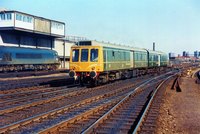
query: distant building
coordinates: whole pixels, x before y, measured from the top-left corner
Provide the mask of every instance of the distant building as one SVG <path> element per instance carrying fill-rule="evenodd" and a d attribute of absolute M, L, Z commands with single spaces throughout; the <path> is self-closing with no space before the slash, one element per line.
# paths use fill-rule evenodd
<path fill-rule="evenodd" d="M 181 56 L 185 57 L 189 57 L 189 52 L 183 51 L 183 55 Z"/>
<path fill-rule="evenodd" d="M 182 56 L 185 57 L 186 57 L 186 51 L 183 51 L 183 52 Z"/>
<path fill-rule="evenodd" d="M 200 52 L 198 51 L 194 51 L 194 57 L 199 58 L 200 57 L 199 53 L 200 55 Z"/>
<path fill-rule="evenodd" d="M 170 52 L 169 55 L 169 59 L 175 59 L 176 55 L 175 57 L 175 53 Z"/>

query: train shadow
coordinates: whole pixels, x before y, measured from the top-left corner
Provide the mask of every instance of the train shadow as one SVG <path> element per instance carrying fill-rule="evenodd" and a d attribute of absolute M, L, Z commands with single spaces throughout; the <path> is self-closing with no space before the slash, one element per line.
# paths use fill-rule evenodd
<path fill-rule="evenodd" d="M 47 82 L 43 82 L 39 84 L 42 85 L 49 85 L 51 87 L 58 87 L 72 85 L 74 84 L 74 79 L 72 78 L 61 78 L 63 79 L 52 80 Z"/>

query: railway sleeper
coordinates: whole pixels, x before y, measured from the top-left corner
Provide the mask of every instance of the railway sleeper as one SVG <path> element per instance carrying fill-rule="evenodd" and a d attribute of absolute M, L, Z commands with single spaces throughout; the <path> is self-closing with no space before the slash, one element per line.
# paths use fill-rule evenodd
<path fill-rule="evenodd" d="M 130 126 L 125 125 L 119 126 L 114 125 L 116 124 L 111 125 L 113 124 L 110 125 L 108 124 L 104 124 L 102 125 L 95 130 L 97 131 L 95 132 L 100 133 L 99 130 L 102 131 L 102 130 L 106 133 L 121 133 L 119 132 L 123 133 L 127 133 L 129 131 L 130 127 Z M 115 126 L 114 128 L 112 127 Z"/>
<path fill-rule="evenodd" d="M 151 132 L 151 133 L 155 131 L 155 127 L 144 126 L 144 128 L 142 125 L 142 131 L 145 132 Z"/>
<path fill-rule="evenodd" d="M 155 124 L 156 123 L 156 119 L 158 118 L 151 120 L 144 120 L 146 121 L 142 124 Z"/>

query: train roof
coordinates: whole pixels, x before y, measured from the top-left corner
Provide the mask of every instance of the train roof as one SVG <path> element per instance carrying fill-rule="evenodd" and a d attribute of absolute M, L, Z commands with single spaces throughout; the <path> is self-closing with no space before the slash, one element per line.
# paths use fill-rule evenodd
<path fill-rule="evenodd" d="M 45 52 L 49 51 L 47 52 L 57 52 L 54 50 L 48 49 L 34 48 L 21 47 L 11 46 L 0 46 L 0 50 L 2 50 L 10 52 L 10 51 L 17 50 L 22 51 L 27 50 L 40 51 L 41 53 L 41 51 Z"/>
<path fill-rule="evenodd" d="M 150 53 L 158 54 L 167 55 L 166 53 L 159 51 L 148 50 L 146 50 Z"/>
<path fill-rule="evenodd" d="M 84 41 L 80 41 L 76 44 L 79 46 L 99 46 L 108 47 L 122 49 L 136 51 L 142 51 L 146 52 L 147 50 L 143 48 L 135 48 L 137 47 L 126 46 L 114 44 L 107 42 L 109 43 L 96 41 L 90 40 L 86 40 Z"/>
<path fill-rule="evenodd" d="M 85 41 L 80 41 L 76 44 L 79 46 L 100 46 L 114 48 L 122 49 L 127 50 L 135 51 L 146 52 L 148 51 L 150 53 L 157 54 L 166 55 L 166 53 L 159 51 L 155 51 L 142 48 L 133 47 L 129 46 L 126 46 L 114 44 L 108 42 L 106 43 L 107 42 L 102 42 L 91 40 L 83 40 Z"/>

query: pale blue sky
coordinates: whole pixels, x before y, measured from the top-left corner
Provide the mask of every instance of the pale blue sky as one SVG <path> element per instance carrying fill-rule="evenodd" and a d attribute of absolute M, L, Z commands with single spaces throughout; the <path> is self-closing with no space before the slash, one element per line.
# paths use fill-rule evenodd
<path fill-rule="evenodd" d="M 152 49 L 152 42 L 156 42 L 156 49 L 166 52 L 182 53 L 182 51 L 188 51 L 193 54 L 193 51 L 200 50 L 200 0 L 0 0 L 0 6 L 12 10 L 16 10 L 39 16 L 51 19 L 62 21 L 66 23 L 66 35 L 82 36 L 91 39 L 95 39 L 101 41 L 105 41 L 143 48 Z"/>

